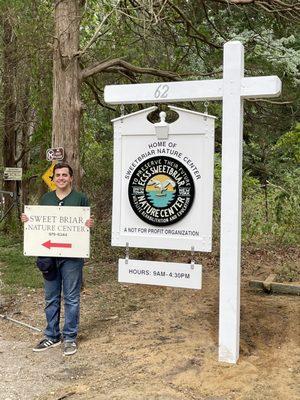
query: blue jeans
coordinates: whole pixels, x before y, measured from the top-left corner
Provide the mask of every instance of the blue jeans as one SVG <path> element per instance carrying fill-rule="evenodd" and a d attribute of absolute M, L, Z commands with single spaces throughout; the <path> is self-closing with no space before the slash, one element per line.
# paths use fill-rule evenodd
<path fill-rule="evenodd" d="M 80 293 L 82 282 L 83 259 L 77 258 L 56 258 L 57 272 L 56 280 L 50 281 L 44 279 L 45 297 L 46 304 L 45 309 L 46 318 L 47 322 L 47 326 L 44 333 L 47 338 L 55 341 L 61 339 L 60 326 L 61 294 L 63 291 L 65 319 L 62 334 L 64 341 L 74 341 L 77 337 L 79 321 L 80 307 Z"/>

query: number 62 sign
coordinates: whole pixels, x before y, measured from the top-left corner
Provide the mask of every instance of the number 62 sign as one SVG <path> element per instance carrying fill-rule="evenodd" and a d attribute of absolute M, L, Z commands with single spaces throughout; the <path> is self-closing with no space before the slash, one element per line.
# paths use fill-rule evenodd
<path fill-rule="evenodd" d="M 166 99 L 168 97 L 169 85 L 165 84 L 160 84 L 155 91 L 154 94 L 155 99 Z"/>

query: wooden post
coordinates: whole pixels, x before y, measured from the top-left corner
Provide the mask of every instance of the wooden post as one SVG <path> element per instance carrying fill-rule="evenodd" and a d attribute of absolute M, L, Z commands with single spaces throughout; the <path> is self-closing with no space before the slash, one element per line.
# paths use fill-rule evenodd
<path fill-rule="evenodd" d="M 240 310 L 240 270 L 241 236 L 241 200 L 242 178 L 242 142 L 243 120 L 243 100 L 241 96 L 241 86 L 244 70 L 244 52 L 243 45 L 239 42 L 233 41 L 225 44 L 224 49 L 223 78 L 223 107 L 222 140 L 222 174 L 221 197 L 221 236 L 220 259 L 220 288 L 219 311 L 219 361 L 235 363 L 239 356 L 239 332 Z"/>

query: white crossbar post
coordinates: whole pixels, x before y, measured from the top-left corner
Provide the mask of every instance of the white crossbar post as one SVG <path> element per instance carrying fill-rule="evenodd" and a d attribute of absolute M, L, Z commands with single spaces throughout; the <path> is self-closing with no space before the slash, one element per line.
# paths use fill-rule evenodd
<path fill-rule="evenodd" d="M 241 86 L 244 70 L 244 51 L 242 43 L 233 41 L 225 44 L 224 49 L 223 80 L 223 107 L 222 140 L 222 174 L 221 197 L 221 232 L 220 265 L 220 287 L 219 310 L 219 361 L 235 363 L 239 356 L 239 334 L 240 312 L 240 264 L 241 242 L 241 199 L 242 177 L 242 142 L 243 120 L 243 101 L 241 97 Z"/>
<path fill-rule="evenodd" d="M 242 153 L 243 131 L 243 98 L 255 98 L 278 97 L 281 92 L 281 81 L 277 76 L 255 77 L 244 77 L 244 47 L 238 40 L 224 44 L 223 80 L 199 81 L 171 82 L 128 85 L 113 85 L 105 87 L 105 101 L 112 104 L 153 103 L 167 103 L 177 101 L 223 100 L 222 149 L 222 177 L 221 200 L 221 224 L 219 321 L 219 360 L 224 362 L 235 363 L 239 358 L 240 304 L 240 269 L 241 247 L 241 203 L 242 181 Z"/>

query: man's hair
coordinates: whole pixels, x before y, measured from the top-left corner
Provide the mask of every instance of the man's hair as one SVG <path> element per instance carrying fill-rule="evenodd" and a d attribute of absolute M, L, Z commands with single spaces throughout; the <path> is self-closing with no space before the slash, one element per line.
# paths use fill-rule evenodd
<path fill-rule="evenodd" d="M 53 169 L 53 175 L 52 180 L 55 174 L 55 171 L 58 169 L 64 168 L 68 168 L 69 172 L 69 174 L 72 178 L 73 176 L 73 170 L 69 164 L 65 162 L 60 162 L 56 164 L 55 165 Z"/>

